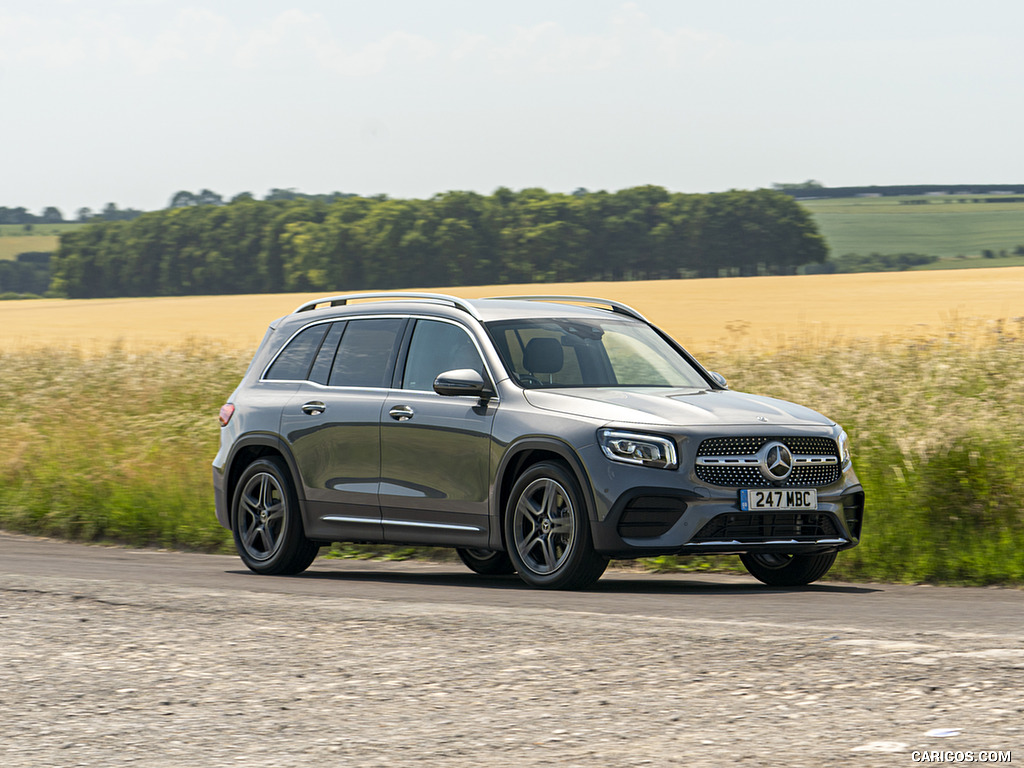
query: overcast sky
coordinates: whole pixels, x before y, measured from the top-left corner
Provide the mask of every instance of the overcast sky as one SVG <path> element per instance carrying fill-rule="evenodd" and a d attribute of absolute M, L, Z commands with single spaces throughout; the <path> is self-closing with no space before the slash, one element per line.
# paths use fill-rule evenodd
<path fill-rule="evenodd" d="M 175 191 L 208 188 L 228 197 L 247 190 L 261 197 L 272 187 L 423 198 L 452 188 L 491 193 L 496 187 L 609 190 L 650 183 L 686 193 L 749 189 L 814 178 L 831 186 L 902 183 L 1024 183 L 1024 3 L 1019 0 L 520 0 L 499 3 L 486 0 L 224 0 L 0 0 L 0 206 L 58 206 L 68 218 L 80 207 L 164 208 Z"/>

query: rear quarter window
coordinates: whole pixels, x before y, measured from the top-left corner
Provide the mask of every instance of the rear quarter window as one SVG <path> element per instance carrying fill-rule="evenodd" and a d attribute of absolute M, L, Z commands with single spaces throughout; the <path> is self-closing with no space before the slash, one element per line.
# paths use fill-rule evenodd
<path fill-rule="evenodd" d="M 264 376 L 265 380 L 307 380 L 314 357 L 318 351 L 329 326 L 328 324 L 319 324 L 302 330 L 291 340 L 277 357 Z"/>

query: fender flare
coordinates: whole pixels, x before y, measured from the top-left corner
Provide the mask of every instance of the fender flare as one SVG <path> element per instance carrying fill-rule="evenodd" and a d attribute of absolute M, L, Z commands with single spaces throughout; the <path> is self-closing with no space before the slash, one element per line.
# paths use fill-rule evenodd
<path fill-rule="evenodd" d="M 306 517 L 306 502 L 303 485 L 296 461 L 287 443 L 280 436 L 269 433 L 250 433 L 238 438 L 234 443 L 224 466 L 225 488 L 225 494 L 229 510 L 229 517 L 235 489 L 231 482 L 231 478 L 240 474 L 243 468 L 236 467 L 239 455 L 244 449 L 255 447 L 269 448 L 281 455 L 288 467 L 299 504 L 301 515 L 305 525 Z"/>
<path fill-rule="evenodd" d="M 567 463 L 581 488 L 589 519 L 592 523 L 596 522 L 596 503 L 593 493 L 593 486 L 583 461 L 568 443 L 551 437 L 534 436 L 521 438 L 508 446 L 500 460 L 491 489 L 491 498 L 489 506 L 489 545 L 491 549 L 505 551 L 503 520 L 504 511 L 501 504 L 501 490 L 507 474 L 515 463 L 516 458 L 526 452 L 539 450 L 556 454 Z"/>

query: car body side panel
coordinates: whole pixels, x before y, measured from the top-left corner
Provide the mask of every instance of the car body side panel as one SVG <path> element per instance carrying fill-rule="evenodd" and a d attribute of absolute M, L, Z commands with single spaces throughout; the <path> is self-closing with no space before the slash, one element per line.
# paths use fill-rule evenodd
<path fill-rule="evenodd" d="M 387 396 L 381 416 L 381 475 L 379 495 L 385 540 L 406 543 L 444 543 L 486 548 L 488 523 L 489 453 L 491 426 L 499 406 L 497 401 L 462 396 L 444 397 L 427 391 L 393 390 Z M 400 421 L 390 416 L 390 410 L 395 407 L 408 408 L 413 415 Z"/>
<path fill-rule="evenodd" d="M 594 503 L 593 485 L 587 464 L 580 455 L 590 447 L 596 448 L 596 430 L 600 423 L 553 412 L 542 412 L 532 407 L 526 399 L 523 390 L 505 379 L 499 386 L 503 406 L 496 415 L 492 432 L 490 506 L 490 534 L 489 549 L 505 549 L 501 522 L 503 513 L 501 494 L 502 487 L 515 480 L 513 473 L 520 469 L 520 461 L 525 456 L 534 457 L 545 454 L 557 457 L 571 468 L 584 493 L 590 519 L 594 521 L 598 506 Z"/>
<path fill-rule="evenodd" d="M 379 421 L 386 390 L 367 388 L 333 388 L 307 383 L 289 398 L 281 414 L 281 433 L 290 446 L 300 470 L 299 480 L 307 505 L 307 535 L 332 540 L 382 540 L 377 490 L 380 467 L 380 434 Z M 325 409 L 320 413 L 305 413 L 302 407 L 311 403 L 322 403 Z"/>
<path fill-rule="evenodd" d="M 261 444 L 273 443 L 279 434 L 280 416 L 282 403 L 299 387 L 295 382 L 269 382 L 253 386 L 239 386 L 228 400 L 236 405 L 236 411 L 227 425 L 220 428 L 220 449 L 213 462 L 214 473 L 215 505 L 218 520 L 225 528 L 230 528 L 230 509 L 232 489 L 228 487 L 228 475 L 241 447 L 253 443 L 254 435 Z"/>

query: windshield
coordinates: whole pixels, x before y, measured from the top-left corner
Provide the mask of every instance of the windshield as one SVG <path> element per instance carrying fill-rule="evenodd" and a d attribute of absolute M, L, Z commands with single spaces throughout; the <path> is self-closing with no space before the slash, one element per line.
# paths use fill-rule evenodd
<path fill-rule="evenodd" d="M 681 355 L 650 327 L 640 322 L 612 318 L 579 320 L 556 318 L 490 322 L 487 327 L 509 373 L 517 383 L 527 388 L 600 387 L 639 387 L 708 388 L 708 382 Z"/>

